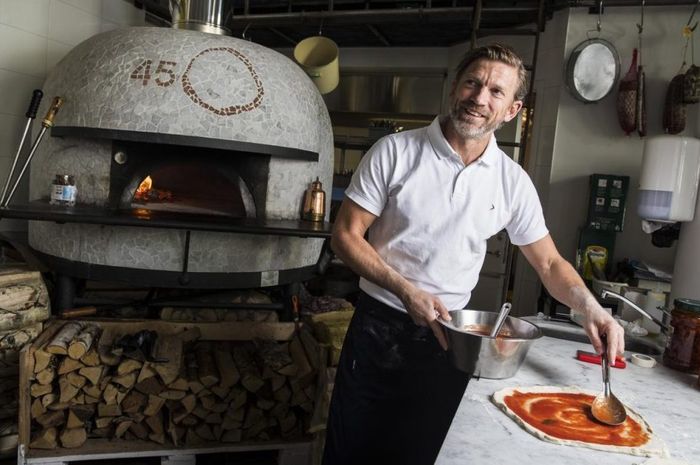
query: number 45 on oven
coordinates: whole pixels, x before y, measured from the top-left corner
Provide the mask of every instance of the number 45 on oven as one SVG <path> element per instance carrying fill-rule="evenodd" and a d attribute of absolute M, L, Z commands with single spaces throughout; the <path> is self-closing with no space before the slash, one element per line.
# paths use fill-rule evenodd
<path fill-rule="evenodd" d="M 155 71 L 152 71 L 153 65 L 153 60 L 149 59 L 145 59 L 136 66 L 130 75 L 130 79 L 141 80 L 143 85 L 144 86 L 148 85 L 152 77 L 155 83 L 155 84 L 161 87 L 167 87 L 173 84 L 176 79 L 174 68 L 177 64 L 176 62 L 163 60 L 159 60 L 157 66 L 155 67 Z"/>

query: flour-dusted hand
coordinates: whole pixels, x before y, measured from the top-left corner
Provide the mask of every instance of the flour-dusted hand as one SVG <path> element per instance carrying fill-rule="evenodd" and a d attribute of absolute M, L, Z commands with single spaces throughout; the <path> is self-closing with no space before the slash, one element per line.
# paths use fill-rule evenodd
<path fill-rule="evenodd" d="M 437 319 L 439 317 L 446 321 L 452 320 L 447 309 L 438 297 L 414 287 L 402 296 L 402 301 L 408 313 L 416 325 L 423 326 L 429 326 L 443 349 L 447 350 L 448 346 L 446 336 L 444 330 Z"/>

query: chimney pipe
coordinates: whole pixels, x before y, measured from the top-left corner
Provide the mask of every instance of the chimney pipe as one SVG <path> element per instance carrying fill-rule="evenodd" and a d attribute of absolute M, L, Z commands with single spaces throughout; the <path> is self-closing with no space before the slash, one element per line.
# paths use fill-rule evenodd
<path fill-rule="evenodd" d="M 172 18 L 172 27 L 178 29 L 185 29 L 221 35 L 232 35 L 231 30 L 225 27 L 224 25 L 231 15 L 233 11 L 233 2 L 230 0 L 170 0 L 170 10 Z"/>

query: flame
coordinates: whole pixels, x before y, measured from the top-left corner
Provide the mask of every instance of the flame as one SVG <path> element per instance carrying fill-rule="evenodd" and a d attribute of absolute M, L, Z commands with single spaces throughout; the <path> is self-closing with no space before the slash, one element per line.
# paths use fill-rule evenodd
<path fill-rule="evenodd" d="M 143 195 L 145 194 L 152 189 L 153 182 L 151 177 L 147 176 L 141 183 L 137 189 L 136 192 L 137 196 L 139 194 Z"/>

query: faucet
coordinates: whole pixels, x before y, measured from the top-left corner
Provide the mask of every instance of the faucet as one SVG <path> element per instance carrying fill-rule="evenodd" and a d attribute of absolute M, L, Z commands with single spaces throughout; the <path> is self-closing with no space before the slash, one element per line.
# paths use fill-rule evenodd
<path fill-rule="evenodd" d="M 659 326 L 664 334 L 668 334 L 673 330 L 669 324 L 666 324 L 654 317 L 630 300 L 623 296 L 610 290 L 604 289 L 601 293 L 602 298 L 612 297 L 621 301 L 625 303 L 642 315 L 652 321 Z M 661 309 L 664 314 L 668 314 L 668 311 L 664 309 Z"/>

